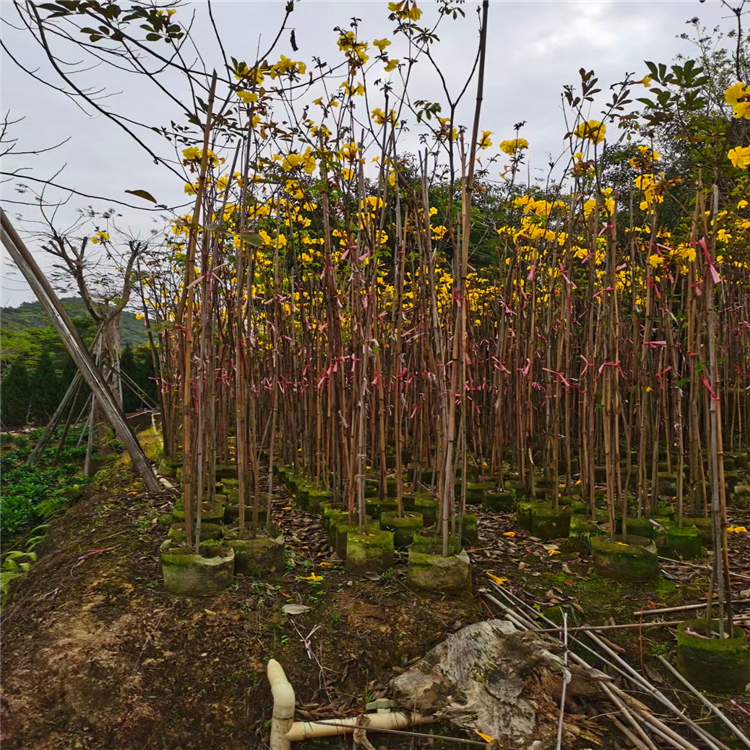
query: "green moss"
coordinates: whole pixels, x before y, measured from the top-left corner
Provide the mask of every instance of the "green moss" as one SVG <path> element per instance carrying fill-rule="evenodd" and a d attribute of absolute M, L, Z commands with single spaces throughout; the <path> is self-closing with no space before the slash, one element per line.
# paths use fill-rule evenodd
<path fill-rule="evenodd" d="M 475 546 L 479 542 L 478 531 L 477 518 L 475 514 L 465 514 L 456 521 L 461 524 L 461 539 L 462 543 L 468 546 Z"/>
<path fill-rule="evenodd" d="M 657 536 L 657 545 L 660 552 L 663 556 L 681 559 L 693 559 L 700 556 L 702 551 L 701 533 L 695 526 L 683 525 L 684 527 L 670 526 L 659 532 Z"/>
<path fill-rule="evenodd" d="M 204 540 L 218 539 L 222 536 L 223 530 L 222 526 L 218 524 L 206 523 L 201 523 L 201 539 Z M 184 541 L 185 535 L 184 522 L 172 524 L 168 533 L 168 538 L 177 541 Z"/>
<path fill-rule="evenodd" d="M 543 541 L 548 541 L 554 539 L 567 538 L 569 531 L 571 516 L 569 510 L 555 510 L 553 506 L 546 504 L 536 504 L 532 507 L 531 514 L 531 533 Z"/>
<path fill-rule="evenodd" d="M 238 479 L 238 470 L 236 464 L 232 464 L 216 465 L 216 476 L 217 480 L 222 479 Z"/>
<path fill-rule="evenodd" d="M 711 518 L 697 517 L 683 517 L 683 525 L 695 526 L 700 532 L 702 544 L 711 549 L 713 545 L 713 524 Z"/>
<path fill-rule="evenodd" d="M 653 538 L 655 533 L 655 528 L 650 519 L 646 518 L 628 517 L 626 523 L 627 535 L 634 534 L 638 536 L 649 538 Z M 617 530 L 620 534 L 622 530 L 622 519 L 619 517 L 617 524 Z"/>
<path fill-rule="evenodd" d="M 256 577 L 260 575 L 279 574 L 283 572 L 285 563 L 283 543 L 266 536 L 259 536 L 254 539 L 238 539 L 226 541 L 226 545 L 235 551 L 235 570 L 237 574 Z"/>
<path fill-rule="evenodd" d="M 407 583 L 416 588 L 423 590 L 457 594 L 471 593 L 471 568 L 469 559 L 465 552 L 445 558 L 439 555 L 426 554 L 412 547 L 409 552 L 409 558 L 407 570 Z"/>
<path fill-rule="evenodd" d="M 487 510 L 510 512 L 514 510 L 515 506 L 515 497 L 513 493 L 508 491 L 500 491 L 486 490 L 482 504 Z"/>
<path fill-rule="evenodd" d="M 397 548 L 403 548 L 411 545 L 413 538 L 415 532 L 422 528 L 424 524 L 422 514 L 414 511 L 406 512 L 400 518 L 397 510 L 389 511 L 383 512 L 380 518 L 380 522 L 385 529 L 393 532 L 394 536 L 394 546 Z"/>
<path fill-rule="evenodd" d="M 413 538 L 412 549 L 428 554 L 441 554 L 442 550 L 442 537 L 438 535 L 424 535 L 415 533 Z M 449 554 L 457 554 L 461 548 L 457 535 L 449 535 Z"/>
<path fill-rule="evenodd" d="M 589 552 L 591 544 L 591 538 L 601 533 L 596 524 L 584 516 L 580 515 L 572 515 L 570 519 L 568 540 L 565 546 L 567 551 Z"/>
<path fill-rule="evenodd" d="M 677 668 L 692 684 L 701 689 L 719 693 L 741 693 L 750 679 L 750 648 L 744 629 L 735 625 L 733 637 L 724 639 L 705 637 L 709 632 L 708 623 L 703 618 L 682 622 L 677 628 Z M 713 633 L 718 631 L 718 621 L 712 621 L 711 626 Z"/>
<path fill-rule="evenodd" d="M 224 504 L 218 500 L 212 503 L 203 503 L 201 510 L 201 521 L 209 523 L 220 523 L 224 517 Z M 184 521 L 185 517 L 184 502 L 179 500 L 175 506 L 173 512 L 173 517 L 175 521 Z"/>
<path fill-rule="evenodd" d="M 370 534 L 348 534 L 347 539 L 346 564 L 347 570 L 354 573 L 381 572 L 393 567 L 394 561 L 394 545 L 392 532 L 386 531 L 380 531 Z"/>
<path fill-rule="evenodd" d="M 215 594 L 229 587 L 233 581 L 235 555 L 234 550 L 226 546 L 201 545 L 200 554 L 196 554 L 192 548 L 178 547 L 170 540 L 165 540 L 160 549 L 160 565 L 165 586 L 171 593 L 187 596 L 205 596 Z"/>
<path fill-rule="evenodd" d="M 439 506 L 438 501 L 428 494 L 418 494 L 415 496 L 414 510 L 422 515 L 425 529 L 435 525 L 437 521 L 438 511 Z"/>
<path fill-rule="evenodd" d="M 592 538 L 591 543 L 595 570 L 601 575 L 612 580 L 627 582 L 643 582 L 657 579 L 659 572 L 659 565 L 656 553 L 645 547 L 650 544 L 650 540 L 633 535 L 628 537 L 628 544 L 620 541 L 611 542 L 608 537 L 601 536 Z"/>
<path fill-rule="evenodd" d="M 338 522 L 331 530 L 331 535 L 333 539 L 332 545 L 340 559 L 345 560 L 347 555 L 347 546 L 349 534 L 355 534 L 360 533 L 360 526 L 356 523 L 350 524 L 345 521 L 346 513 L 343 520 Z M 365 530 L 365 534 L 374 534 L 380 530 L 380 525 L 378 521 L 367 520 Z"/>

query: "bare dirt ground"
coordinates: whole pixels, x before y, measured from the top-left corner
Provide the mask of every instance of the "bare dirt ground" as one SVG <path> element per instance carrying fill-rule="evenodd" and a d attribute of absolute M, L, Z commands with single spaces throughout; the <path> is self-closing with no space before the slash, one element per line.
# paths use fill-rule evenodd
<path fill-rule="evenodd" d="M 519 530 L 512 515 L 480 513 L 480 544 L 470 552 L 475 568 L 475 596 L 459 600 L 411 592 L 404 583 L 404 564 L 373 581 L 349 576 L 327 544 L 319 518 L 293 508 L 282 488 L 274 501 L 274 519 L 286 534 L 288 557 L 286 573 L 273 578 L 240 579 L 223 595 L 205 599 L 176 598 L 165 591 L 156 570 L 157 549 L 167 530 L 174 496 L 146 494 L 121 461 L 63 516 L 53 521 L 34 568 L 15 584 L 12 601 L 2 614 L 2 739 L 5 750 L 61 750 L 91 748 L 205 750 L 263 747 L 267 737 L 271 701 L 264 670 L 269 657 L 280 660 L 296 690 L 300 718 L 343 716 L 361 710 L 365 702 L 383 694 L 388 680 L 459 627 L 497 613 L 476 593 L 486 582 L 485 570 L 508 579 L 508 587 L 541 609 L 574 600 L 583 622 L 633 621 L 636 609 L 700 600 L 705 591 L 705 577 L 694 570 L 674 568 L 653 588 L 615 584 L 592 575 L 590 560 L 578 555 L 557 554 Z M 642 664 L 660 679 L 654 654 L 668 653 L 675 643 L 667 628 L 612 634 L 633 664 Z M 310 611 L 291 618 L 281 610 L 288 602 L 309 605 Z M 732 711 L 736 721 L 745 719 L 740 709 Z M 305 580 L 313 573 L 323 581 Z"/>

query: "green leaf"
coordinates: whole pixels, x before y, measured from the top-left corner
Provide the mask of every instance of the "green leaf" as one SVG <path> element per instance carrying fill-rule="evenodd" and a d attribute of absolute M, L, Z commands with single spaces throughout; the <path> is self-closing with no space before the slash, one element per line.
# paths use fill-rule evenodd
<path fill-rule="evenodd" d="M 262 246 L 262 241 L 260 237 L 257 233 L 242 233 L 238 236 L 242 239 L 241 240 L 251 245 L 256 246 Z"/>
<path fill-rule="evenodd" d="M 157 203 L 157 200 L 146 190 L 139 189 L 137 190 L 125 190 L 124 192 L 154 203 Z"/>

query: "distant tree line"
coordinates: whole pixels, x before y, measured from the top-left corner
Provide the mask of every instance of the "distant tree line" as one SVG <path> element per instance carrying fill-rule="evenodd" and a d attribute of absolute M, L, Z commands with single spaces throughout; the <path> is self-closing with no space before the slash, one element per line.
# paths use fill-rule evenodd
<path fill-rule="evenodd" d="M 75 364 L 67 353 L 53 355 L 49 349 L 45 349 L 34 365 L 27 366 L 28 357 L 22 354 L 18 355 L 9 366 L 3 368 L 0 384 L 0 417 L 5 428 L 18 427 L 29 424 L 39 425 L 48 421 L 63 397 L 76 372 Z M 127 343 L 121 354 L 121 371 L 152 399 L 158 400 L 151 356 L 147 346 L 134 347 Z M 141 408 L 143 401 L 130 387 L 123 385 L 124 408 L 127 413 Z M 81 387 L 73 409 L 79 413 L 90 395 L 86 384 Z"/>

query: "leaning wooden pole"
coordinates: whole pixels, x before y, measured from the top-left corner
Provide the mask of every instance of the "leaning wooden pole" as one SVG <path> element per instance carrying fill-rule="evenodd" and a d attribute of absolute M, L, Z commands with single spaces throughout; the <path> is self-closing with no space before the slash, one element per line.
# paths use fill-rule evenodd
<path fill-rule="evenodd" d="M 119 439 L 125 446 L 132 460 L 134 468 L 150 492 L 161 492 L 162 488 L 136 438 L 128 426 L 122 413 L 105 380 L 70 320 L 51 286 L 28 249 L 12 225 L 4 210 L 0 207 L 0 232 L 4 246 L 34 292 L 101 407 Z"/>

